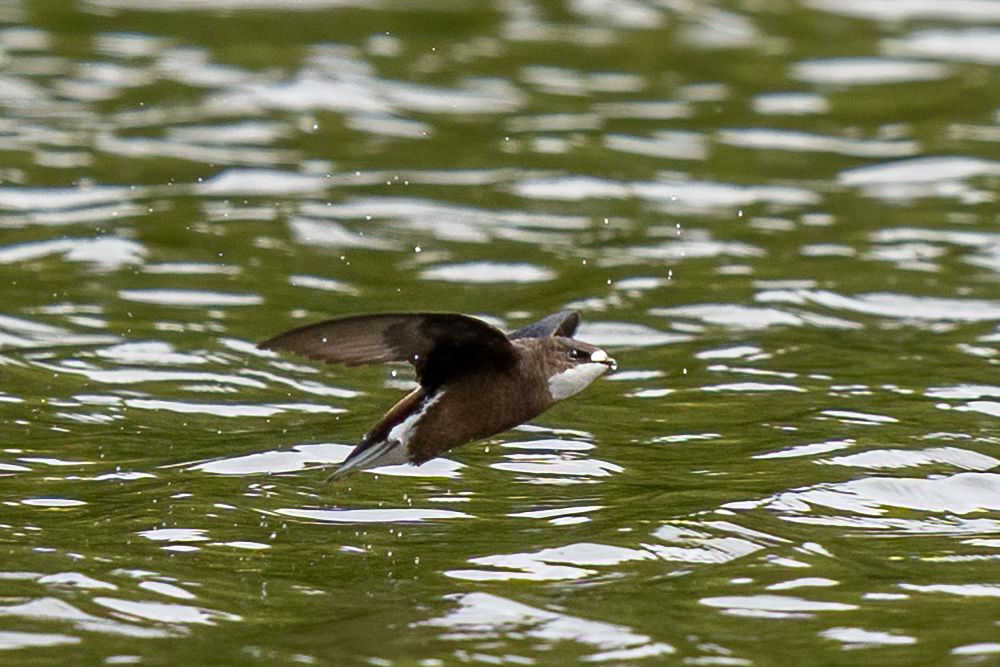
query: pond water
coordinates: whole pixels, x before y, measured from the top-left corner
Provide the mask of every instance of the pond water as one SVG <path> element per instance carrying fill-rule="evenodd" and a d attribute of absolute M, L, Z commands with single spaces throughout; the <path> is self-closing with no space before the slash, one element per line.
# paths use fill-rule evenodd
<path fill-rule="evenodd" d="M 434 666 L 456 664 L 956 664 L 998 659 L 1000 645 L 1000 3 L 992 0 L 600 1 L 158 0 L 0 0 L 0 539 L 0 658 L 13 664 L 350 664 Z M 511 329 L 563 307 L 582 311 L 581 338 L 612 350 L 621 369 L 531 423 L 417 469 L 389 469 L 326 485 L 327 472 L 412 381 L 408 367 L 335 368 L 254 349 L 254 343 L 287 328 L 341 314 L 401 310 L 459 310 Z"/>

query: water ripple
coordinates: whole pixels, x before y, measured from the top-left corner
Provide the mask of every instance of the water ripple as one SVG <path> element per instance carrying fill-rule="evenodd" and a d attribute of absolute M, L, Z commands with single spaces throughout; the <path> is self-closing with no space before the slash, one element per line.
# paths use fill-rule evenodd
<path fill-rule="evenodd" d="M 474 518 L 468 514 L 451 510 L 407 508 L 391 509 L 317 509 L 282 508 L 275 510 L 275 514 L 322 523 L 416 523 L 449 519 Z"/>
<path fill-rule="evenodd" d="M 211 306 L 218 307 L 259 305 L 263 300 L 259 295 L 197 290 L 160 288 L 149 288 L 147 289 L 127 289 L 118 291 L 119 297 L 127 301 L 149 304 L 188 307 L 200 307 Z"/>
<path fill-rule="evenodd" d="M 603 651 L 583 657 L 584 661 L 595 662 L 626 660 L 630 658 L 672 654 L 676 649 L 662 642 L 653 642 L 650 637 L 635 633 L 626 626 L 594 621 L 529 606 L 488 593 L 469 593 L 451 597 L 458 605 L 457 609 L 438 618 L 423 621 L 421 625 L 447 629 L 450 633 L 463 632 L 485 639 L 491 639 L 511 628 L 519 628 L 527 635 L 537 640 L 550 641 L 575 641 Z"/>
<path fill-rule="evenodd" d="M 881 85 L 906 82 L 943 80 L 950 72 L 948 67 L 942 64 L 916 60 L 856 57 L 858 58 L 840 58 L 806 61 L 795 64 L 792 68 L 792 76 L 797 79 L 811 83 L 842 86 Z"/>
<path fill-rule="evenodd" d="M 524 263 L 504 263 L 483 261 L 443 265 L 428 268 L 422 271 L 421 275 L 424 279 L 450 282 L 473 283 L 532 283 L 552 280 L 555 276 L 554 272 L 546 268 Z"/>

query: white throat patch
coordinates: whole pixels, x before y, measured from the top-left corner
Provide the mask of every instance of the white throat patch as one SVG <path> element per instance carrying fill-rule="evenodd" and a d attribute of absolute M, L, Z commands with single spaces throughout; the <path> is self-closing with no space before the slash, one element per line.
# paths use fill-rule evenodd
<path fill-rule="evenodd" d="M 548 380 L 548 387 L 550 395 L 556 400 L 562 400 L 580 392 L 595 380 L 609 370 L 608 366 L 603 363 L 583 363 L 559 373 Z"/>

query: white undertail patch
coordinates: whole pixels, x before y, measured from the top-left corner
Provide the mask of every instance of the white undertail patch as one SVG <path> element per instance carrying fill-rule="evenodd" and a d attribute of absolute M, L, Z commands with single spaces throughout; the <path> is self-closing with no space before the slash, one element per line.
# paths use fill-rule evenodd
<path fill-rule="evenodd" d="M 412 436 L 417 424 L 430 408 L 442 398 L 445 393 L 442 389 L 432 397 L 425 399 L 418 409 L 412 414 L 391 429 L 386 439 L 387 442 L 398 442 L 400 447 L 405 450 Z"/>
<path fill-rule="evenodd" d="M 414 413 L 402 421 L 395 425 L 386 437 L 387 441 L 391 442 L 394 440 L 404 447 L 409 443 L 417 424 L 420 420 L 434 404 L 441 400 L 444 395 L 444 391 L 440 391 L 430 398 L 425 400 Z"/>
<path fill-rule="evenodd" d="M 385 466 L 405 464 L 409 462 L 408 451 L 408 444 L 419 421 L 436 402 L 444 395 L 444 391 L 440 391 L 434 396 L 424 400 L 417 410 L 391 429 L 387 436 L 383 441 L 373 444 L 355 458 L 346 462 L 332 475 L 330 479 L 337 479 L 356 471 Z"/>
<path fill-rule="evenodd" d="M 548 379 L 548 390 L 553 399 L 562 400 L 580 392 L 595 380 L 610 369 L 605 363 L 583 363 L 568 369 Z"/>

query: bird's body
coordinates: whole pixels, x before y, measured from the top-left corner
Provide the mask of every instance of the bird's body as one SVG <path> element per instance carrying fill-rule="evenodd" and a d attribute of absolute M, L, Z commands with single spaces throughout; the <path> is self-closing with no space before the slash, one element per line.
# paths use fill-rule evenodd
<path fill-rule="evenodd" d="M 418 465 L 462 444 L 494 435 L 538 416 L 557 402 L 578 392 L 616 364 L 603 350 L 570 338 L 580 321 L 577 312 L 556 313 L 509 335 L 476 318 L 454 314 L 401 314 L 365 315 L 331 320 L 289 331 L 260 344 L 262 348 L 288 350 L 332 363 L 351 365 L 384 361 L 408 361 L 415 366 L 420 386 L 399 400 L 368 433 L 333 476 L 337 478 L 358 470 L 403 463 Z"/>

